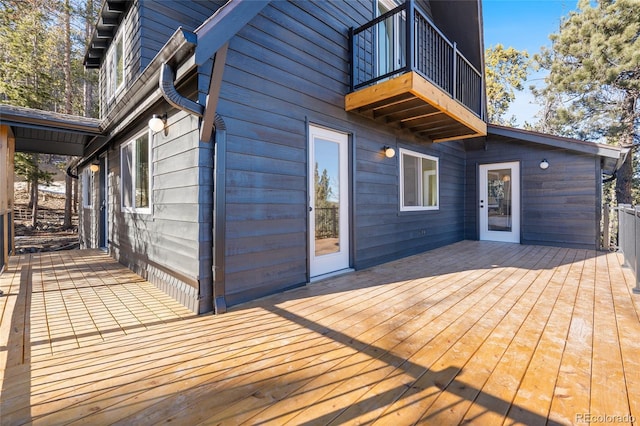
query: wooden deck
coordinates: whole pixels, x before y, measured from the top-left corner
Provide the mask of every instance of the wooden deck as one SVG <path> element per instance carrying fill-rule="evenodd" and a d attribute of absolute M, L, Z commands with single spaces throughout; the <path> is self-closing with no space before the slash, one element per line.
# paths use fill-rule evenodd
<path fill-rule="evenodd" d="M 632 294 L 633 277 L 616 253 L 469 241 L 331 279 L 233 308 L 227 314 L 196 316 L 98 251 L 81 251 L 14 257 L 0 280 L 5 295 L 0 298 L 0 369 L 1 387 L 0 424 L 152 424 L 167 422 L 183 425 L 208 424 L 320 424 L 372 423 L 381 425 L 426 424 L 584 424 L 591 423 L 636 424 L 640 421 L 640 296 Z"/>

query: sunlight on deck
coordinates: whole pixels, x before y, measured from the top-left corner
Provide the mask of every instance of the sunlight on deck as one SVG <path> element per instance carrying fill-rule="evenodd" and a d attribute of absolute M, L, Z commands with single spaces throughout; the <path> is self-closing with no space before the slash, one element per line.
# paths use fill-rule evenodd
<path fill-rule="evenodd" d="M 580 250 L 469 241 L 331 279 L 232 308 L 228 314 L 196 316 L 102 254 L 78 251 L 56 257 L 45 255 L 31 257 L 32 289 L 26 289 L 25 259 L 15 259 L 0 280 L 2 316 L 1 330 L 2 424 L 57 424 L 75 422 L 94 424 L 151 424 L 170 421 L 177 424 L 337 424 L 370 422 L 378 424 L 456 424 L 464 422 L 479 424 L 579 424 L 589 416 L 613 416 L 623 424 L 640 418 L 640 297 L 631 294 L 632 278 L 630 271 L 621 267 L 619 254 Z M 66 336 L 43 332 L 46 328 L 66 330 Z"/>

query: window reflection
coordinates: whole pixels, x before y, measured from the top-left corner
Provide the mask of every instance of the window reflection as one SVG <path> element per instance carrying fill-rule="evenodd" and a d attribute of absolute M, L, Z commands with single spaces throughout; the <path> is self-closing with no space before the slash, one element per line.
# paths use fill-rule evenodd
<path fill-rule="evenodd" d="M 488 194 L 488 230 L 510 232 L 512 231 L 512 194 L 511 169 L 488 170 L 487 192 Z"/>

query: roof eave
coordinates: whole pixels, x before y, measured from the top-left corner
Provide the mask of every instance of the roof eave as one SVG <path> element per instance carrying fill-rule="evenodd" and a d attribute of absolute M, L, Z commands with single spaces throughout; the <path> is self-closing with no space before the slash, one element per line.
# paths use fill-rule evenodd
<path fill-rule="evenodd" d="M 16 126 L 36 128 L 47 130 L 63 131 L 84 134 L 92 136 L 101 134 L 101 129 L 100 120 L 96 119 L 45 111 L 0 104 L 0 123 L 12 126 Z"/>
<path fill-rule="evenodd" d="M 616 159 L 620 158 L 622 152 L 621 148 L 609 145 L 593 142 L 563 137 L 547 134 L 526 130 L 490 124 L 488 126 L 488 134 L 492 134 L 509 138 L 513 138 L 533 143 L 566 149 L 578 152 Z"/>

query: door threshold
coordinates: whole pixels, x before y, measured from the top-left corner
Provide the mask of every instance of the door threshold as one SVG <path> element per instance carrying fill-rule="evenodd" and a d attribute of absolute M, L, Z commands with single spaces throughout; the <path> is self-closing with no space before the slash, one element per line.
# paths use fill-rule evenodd
<path fill-rule="evenodd" d="M 347 268 L 341 270 L 335 271 L 320 275 L 312 277 L 309 279 L 309 283 L 313 283 L 326 279 L 335 277 L 341 275 L 353 272 L 356 270 L 352 268 Z"/>

